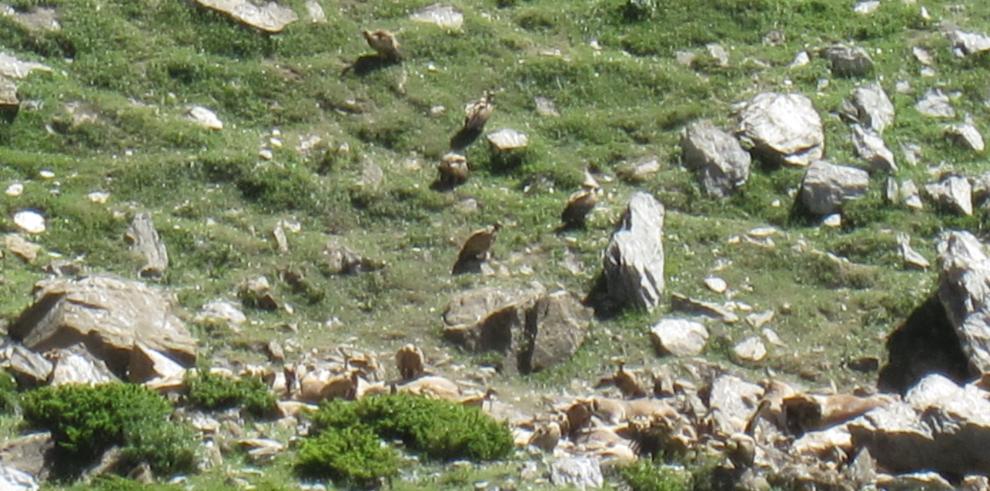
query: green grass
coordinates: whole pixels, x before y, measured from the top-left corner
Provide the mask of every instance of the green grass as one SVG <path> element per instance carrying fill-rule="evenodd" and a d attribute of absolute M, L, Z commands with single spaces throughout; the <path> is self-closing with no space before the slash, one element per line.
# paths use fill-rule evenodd
<path fill-rule="evenodd" d="M 638 188 L 653 193 L 667 208 L 665 249 L 668 290 L 711 301 L 728 300 L 705 289 L 701 279 L 712 273 L 728 281 L 735 301 L 777 313 L 770 326 L 787 345 L 773 348 L 767 364 L 782 374 L 852 385 L 872 382 L 872 377 L 842 368 L 845 358 L 883 355 L 883 337 L 932 291 L 934 273 L 904 270 L 896 253 L 896 232 L 908 233 L 914 247 L 932 261 L 935 236 L 947 229 L 966 229 L 986 236 L 987 212 L 962 218 L 930 206 L 918 213 L 883 202 L 883 178 L 874 176 L 868 196 L 845 207 L 842 228 L 829 231 L 791 208 L 804 171 L 753 164 L 753 174 L 737 195 L 723 201 L 707 197 L 680 163 L 680 130 L 700 117 L 731 131 L 733 105 L 765 90 L 797 91 L 809 96 L 824 120 L 827 157 L 835 163 L 858 165 L 846 123 L 835 115 L 860 80 L 833 77 L 815 50 L 835 42 L 852 42 L 871 50 L 877 78 L 897 108 L 897 120 L 883 135 L 901 167 L 894 177 L 921 185 L 931 180 L 927 167 L 944 161 L 945 169 L 973 177 L 988 171 L 985 155 L 966 152 L 945 140 L 939 123 L 916 113 L 913 103 L 931 86 L 960 95 L 952 101 L 961 119 L 968 112 L 985 131 L 988 56 L 956 58 L 937 27 L 943 19 L 970 31 L 990 32 L 990 3 L 934 0 L 924 4 L 934 20 L 922 20 L 917 7 L 886 1 L 870 16 L 853 15 L 846 0 L 515 0 L 450 2 L 466 16 L 460 31 L 410 21 L 408 14 L 432 1 L 321 2 L 329 23 L 295 22 L 279 34 L 264 34 L 187 1 L 135 0 L 14 0 L 15 8 L 49 5 L 58 9 L 62 31 L 34 32 L 0 17 L 0 49 L 22 59 L 43 62 L 54 70 L 18 81 L 18 96 L 27 103 L 11 123 L 0 123 L 0 188 L 23 182 L 23 196 L 0 200 L 0 233 L 15 232 L 12 215 L 25 208 L 37 208 L 47 218 L 48 232 L 29 238 L 44 248 L 40 258 L 30 265 L 6 253 L 0 268 L 0 318 L 10 321 L 31 301 L 30 290 L 52 258 L 79 259 L 91 271 L 135 277 L 139 265 L 121 238 L 135 212 L 150 210 L 172 261 L 160 284 L 176 293 L 183 309 L 192 314 L 213 298 L 235 298 L 240 282 L 264 274 L 293 314 L 244 308 L 251 322 L 238 331 L 196 328 L 209 355 L 247 363 L 265 360 L 252 346 L 293 337 L 308 350 L 330 351 L 343 342 L 386 353 L 409 341 L 468 365 L 484 363 L 441 342 L 439 314 L 452 294 L 477 286 L 517 286 L 533 281 L 583 294 L 590 290 L 609 234 L 629 195 Z M 595 321 L 586 343 L 570 361 L 528 378 L 498 377 L 494 384 L 524 397 L 609 373 L 613 356 L 647 369 L 660 363 L 649 344 L 647 330 L 661 317 L 675 314 L 664 304 L 654 314 L 628 312 Z M 452 192 L 434 192 L 435 165 L 463 120 L 462 107 L 488 90 L 496 91 L 497 108 L 487 129 L 510 127 L 528 133 L 532 146 L 511 160 L 493 154 L 483 137 L 466 150 L 473 177 Z M 498 220 L 505 226 L 494 248 L 495 259 L 510 275 L 449 277 L 458 246 L 471 230 Z M 604 197 L 585 230 L 555 234 L 561 208 L 588 166 L 603 173 Z M 397 31 L 405 59 L 363 75 L 345 68 L 369 51 L 358 33 L 371 27 Z M 324 246 L 332 240 L 388 265 L 381 271 L 351 276 L 331 274 L 321 263 Z M 656 156 L 661 171 L 634 185 L 617 178 L 618 169 L 645 156 Z M 223 131 L 206 131 L 184 118 L 193 103 L 212 108 L 226 125 Z M 723 347 L 756 333 L 745 324 L 709 326 Z M 921 77 L 910 47 L 929 49 L 937 61 L 935 77 Z M 751 228 L 777 226 L 772 250 L 741 240 Z M 270 230 L 281 220 L 300 224 L 288 233 L 289 253 L 277 252 Z M 921 166 L 906 166 L 900 146 L 912 142 L 925 148 Z M 535 96 L 552 98 L 561 116 L 543 118 L 533 111 Z M 731 61 L 721 68 L 704 51 L 711 41 L 726 47 Z M 374 187 L 358 184 L 366 167 L 379 167 L 384 178 Z M 268 161 L 258 155 L 277 129 L 282 144 Z M 801 49 L 813 55 L 807 67 L 786 67 Z M 284 270 L 301 271 L 305 281 L 292 286 L 281 279 Z M 298 152 L 297 145 L 315 135 L 323 141 L 314 151 Z M 107 204 L 92 203 L 85 196 L 94 190 L 111 193 Z M 699 55 L 690 68 L 674 60 L 680 50 Z M 835 265 L 812 250 L 847 257 L 852 263 Z M 780 45 L 763 42 L 772 30 L 784 34 Z M 583 268 L 576 275 L 563 266 L 565 257 Z M 910 81 L 910 92 L 894 92 L 898 80 Z M 82 120 L 69 107 L 96 115 L 93 121 Z M 715 346 L 709 356 L 725 362 L 724 350 Z M 304 14 L 303 0 L 282 2 Z M 477 211 L 464 212 L 462 202 L 475 200 Z M 38 177 L 42 169 L 57 174 L 51 181 Z"/>

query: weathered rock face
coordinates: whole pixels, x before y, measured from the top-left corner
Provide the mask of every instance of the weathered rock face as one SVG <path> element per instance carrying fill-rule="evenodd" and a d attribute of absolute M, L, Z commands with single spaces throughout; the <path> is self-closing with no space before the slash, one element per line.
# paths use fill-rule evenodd
<path fill-rule="evenodd" d="M 801 186 L 800 199 L 810 212 L 817 215 L 826 215 L 832 213 L 841 208 L 842 204 L 849 200 L 863 196 L 866 192 L 869 182 L 869 176 L 867 172 L 856 168 L 835 165 L 824 161 L 817 161 L 808 168 Z"/>
<path fill-rule="evenodd" d="M 965 148 L 978 152 L 982 152 L 985 147 L 984 140 L 978 129 L 973 125 L 969 123 L 958 124 L 950 125 L 945 128 L 945 133 L 947 137 Z"/>
<path fill-rule="evenodd" d="M 939 89 L 929 89 L 915 105 L 916 110 L 927 116 L 939 118 L 951 118 L 955 116 L 955 111 L 948 97 Z"/>
<path fill-rule="evenodd" d="M 40 283 L 36 288 L 36 299 L 9 328 L 11 337 L 22 341 L 25 346 L 37 352 L 58 348 L 67 348 L 81 344 L 118 374 L 126 373 L 130 354 L 137 341 L 185 365 L 193 364 L 196 356 L 195 340 L 178 317 L 173 313 L 174 302 L 159 291 L 141 283 L 107 276 L 91 276 L 76 280 L 62 278 Z"/>
<path fill-rule="evenodd" d="M 830 63 L 832 71 L 835 75 L 846 77 L 862 77 L 868 75 L 873 69 L 874 65 L 873 61 L 867 52 L 861 47 L 857 47 L 842 45 L 833 45 L 823 50 L 822 54 Z"/>
<path fill-rule="evenodd" d="M 453 29 L 459 29 L 463 23 L 463 14 L 458 11 L 453 7 L 448 5 L 434 4 L 413 13 L 409 18 L 414 21 L 428 23 L 444 28 Z"/>
<path fill-rule="evenodd" d="M 21 386 L 32 386 L 46 383 L 51 375 L 53 367 L 52 363 L 40 354 L 32 351 L 18 344 L 11 344 L 4 349 L 0 366 L 7 368 Z"/>
<path fill-rule="evenodd" d="M 526 324 L 525 341 L 519 361 L 521 371 L 525 373 L 540 371 L 570 358 L 582 344 L 586 335 L 591 317 L 591 311 L 582 305 L 573 295 L 563 290 L 539 297 L 526 314 Z"/>
<path fill-rule="evenodd" d="M 688 126 L 681 140 L 682 157 L 685 165 L 694 170 L 707 193 L 714 196 L 724 197 L 736 190 L 748 179 L 751 158 L 732 135 L 718 128 L 708 121 L 698 121 Z"/>
<path fill-rule="evenodd" d="M 5 462 L 0 462 L 0 489 L 7 491 L 37 491 L 39 488 L 37 481 L 31 476 L 23 472 L 8 466 Z"/>
<path fill-rule="evenodd" d="M 591 318 L 591 311 L 582 305 L 572 294 L 562 291 L 546 294 L 541 288 L 513 292 L 485 288 L 463 294 L 452 301 L 444 315 L 446 338 L 472 351 L 495 351 L 507 356 L 502 368 L 527 374 L 544 369 L 568 359 L 583 343 Z"/>
<path fill-rule="evenodd" d="M 944 307 L 948 319 L 959 338 L 962 350 L 968 359 L 972 373 L 977 374 L 990 370 L 990 259 L 986 254 L 982 245 L 970 232 L 950 232 L 941 238 L 937 246 L 939 253 L 938 265 L 940 274 L 939 278 L 938 297 Z"/>
<path fill-rule="evenodd" d="M 934 470 L 940 473 L 955 475 L 990 472 L 990 455 L 985 450 L 990 443 L 990 403 L 981 389 L 971 386 L 961 387 L 939 375 L 930 375 L 909 391 L 902 402 L 897 402 L 875 409 L 848 425 L 855 447 L 866 447 L 882 466 L 894 472 L 908 472 L 924 470 Z"/>
<path fill-rule="evenodd" d="M 972 200 L 972 186 L 967 178 L 960 176 L 949 176 L 939 182 L 925 185 L 924 189 L 927 196 L 939 206 L 951 211 L 967 216 L 972 215 L 973 211 Z"/>
<path fill-rule="evenodd" d="M 169 261 L 166 246 L 159 236 L 149 213 L 138 213 L 133 219 L 127 232 L 125 238 L 131 246 L 131 250 L 143 258 L 144 264 L 138 273 L 143 277 L 160 277 L 168 267 Z"/>
<path fill-rule="evenodd" d="M 0 52 L 0 77 L 5 77 L 9 79 L 21 79 L 26 78 L 32 71 L 52 71 L 49 67 L 39 63 L 22 61 L 8 54 Z"/>
<path fill-rule="evenodd" d="M 48 475 L 45 467 L 48 460 L 49 454 L 54 447 L 54 442 L 49 432 L 42 432 L 30 434 L 9 440 L 0 446 L 0 461 L 6 466 L 20 471 L 40 480 L 44 480 Z M 1 486 L 0 489 L 8 489 Z"/>
<path fill-rule="evenodd" d="M 737 133 L 742 141 L 760 158 L 767 159 L 775 163 L 797 166 L 805 166 L 822 158 L 824 150 L 824 136 L 822 123 L 819 115 L 808 98 L 799 94 L 761 93 L 749 101 L 741 113 Z"/>
<path fill-rule="evenodd" d="M 732 375 L 722 375 L 715 379 L 712 383 L 708 393 L 708 406 L 716 416 L 714 422 L 718 430 L 727 435 L 743 432 L 748 421 L 755 411 L 764 391 L 760 386 L 752 384 Z"/>
<path fill-rule="evenodd" d="M 550 479 L 553 484 L 560 487 L 572 487 L 577 489 L 600 488 L 604 482 L 600 464 L 597 459 L 586 457 L 566 457 L 554 461 L 551 465 Z"/>
<path fill-rule="evenodd" d="M 664 289 L 663 221 L 665 212 L 664 207 L 649 194 L 640 192 L 633 195 L 623 216 L 604 253 L 603 261 L 607 292 L 611 298 L 621 303 L 652 311 L 659 303 Z"/>
<path fill-rule="evenodd" d="M 872 130 L 878 134 L 882 134 L 885 129 L 893 123 L 895 115 L 894 106 L 880 84 L 876 83 L 870 83 L 854 90 L 849 102 L 852 110 L 850 115 L 863 126 Z"/>
<path fill-rule="evenodd" d="M 98 359 L 86 350 L 76 346 L 72 350 L 64 349 L 55 351 L 56 359 L 50 381 L 51 386 L 82 384 L 92 385 L 115 382 L 119 381 L 103 361 Z"/>
<path fill-rule="evenodd" d="M 298 20 L 298 16 L 291 8 L 282 6 L 274 2 L 269 2 L 260 7 L 247 0 L 195 0 L 199 5 L 221 12 L 245 24 L 267 32 L 279 32 L 287 25 Z"/>
<path fill-rule="evenodd" d="M 869 163 L 871 170 L 879 172 L 896 172 L 898 169 L 895 162 L 893 153 L 889 150 L 881 137 L 876 133 L 857 124 L 852 126 L 852 138 L 854 146 L 858 155 Z"/>
<path fill-rule="evenodd" d="M 702 323 L 681 319 L 663 319 L 651 329 L 651 339 L 656 350 L 661 354 L 668 354 L 676 356 L 694 356 L 699 354 L 703 351 L 709 336 L 708 331 Z"/>
<path fill-rule="evenodd" d="M 966 32 L 957 29 L 953 29 L 946 33 L 948 38 L 953 45 L 954 49 L 958 50 L 958 53 L 965 56 L 979 53 L 990 50 L 990 37 L 983 34 Z"/>

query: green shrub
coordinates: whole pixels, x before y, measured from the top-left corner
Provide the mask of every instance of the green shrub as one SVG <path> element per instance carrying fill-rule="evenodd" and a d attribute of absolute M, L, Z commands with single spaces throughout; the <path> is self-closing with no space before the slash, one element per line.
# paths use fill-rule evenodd
<path fill-rule="evenodd" d="M 97 459 L 111 446 L 121 446 L 126 460 L 133 463 L 146 462 L 158 473 L 170 473 L 192 468 L 195 443 L 191 430 L 167 420 L 172 408 L 166 399 L 139 385 L 113 383 L 96 386 L 69 385 L 54 387 L 45 387 L 25 393 L 21 400 L 26 423 L 34 427 L 47 429 L 52 433 L 57 449 L 68 457 L 63 469 L 71 471 L 73 467 L 87 464 Z"/>
<path fill-rule="evenodd" d="M 686 472 L 672 467 L 659 465 L 648 459 L 644 459 L 619 469 L 620 476 L 633 491 L 684 491 L 692 489 L 692 476 Z"/>
<path fill-rule="evenodd" d="M 16 407 L 17 395 L 17 385 L 15 380 L 8 372 L 0 370 L 0 414 L 4 414 L 10 412 Z"/>
<path fill-rule="evenodd" d="M 506 425 L 496 421 L 477 409 L 450 402 L 407 395 L 393 395 L 367 398 L 354 402 L 334 402 L 323 405 L 314 418 L 314 428 L 318 430 L 352 426 L 358 422 L 369 427 L 380 436 L 387 439 L 399 439 L 410 449 L 421 452 L 432 459 L 450 459 L 495 460 L 507 456 L 513 447 L 511 434 Z"/>
<path fill-rule="evenodd" d="M 240 407 L 249 413 L 261 417 L 271 415 L 275 409 L 276 399 L 261 379 L 256 377 L 233 378 L 211 373 L 207 370 L 198 370 L 195 374 L 187 375 L 186 382 L 188 389 L 188 399 L 194 406 L 209 410 Z"/>
<path fill-rule="evenodd" d="M 298 456 L 298 468 L 306 475 L 332 478 L 332 480 L 362 485 L 372 484 L 380 478 L 394 476 L 398 470 L 398 458 L 395 450 L 382 444 L 377 435 L 366 426 L 358 425 L 354 427 L 329 429 L 312 438 L 306 439 L 301 445 Z"/>

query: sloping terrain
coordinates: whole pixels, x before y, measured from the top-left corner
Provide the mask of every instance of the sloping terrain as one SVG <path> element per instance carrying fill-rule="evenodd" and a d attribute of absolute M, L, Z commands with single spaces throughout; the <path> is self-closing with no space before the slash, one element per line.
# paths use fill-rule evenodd
<path fill-rule="evenodd" d="M 737 322 L 706 321 L 712 335 L 703 357 L 756 379 L 770 375 L 817 388 L 875 385 L 876 369 L 856 369 L 886 360 L 885 340 L 935 289 L 934 273 L 904 266 L 897 237 L 904 233 L 918 252 L 934 264 L 936 236 L 948 229 L 983 234 L 988 212 L 980 205 L 968 216 L 926 199 L 920 210 L 884 199 L 889 177 L 923 186 L 954 174 L 974 180 L 989 171 L 985 155 L 946 136 L 945 124 L 968 121 L 984 132 L 989 96 L 987 53 L 955 54 L 950 31 L 990 32 L 990 3 L 884 0 L 870 13 L 854 13 L 854 2 L 842 0 L 453 0 L 445 3 L 464 15 L 461 27 L 443 27 L 411 18 L 432 1 L 281 1 L 300 17 L 277 33 L 263 32 L 188 0 L 10 0 L 0 21 L 0 53 L 49 67 L 15 81 L 20 108 L 0 123 L 0 188 L 12 191 L 0 196 L 0 233 L 21 235 L 42 248 L 37 258 L 25 261 L 7 247 L 0 259 L 0 319 L 11 324 L 32 301 L 31 290 L 53 261 L 72 261 L 89 273 L 110 273 L 136 280 L 143 263 L 123 239 L 134 215 L 147 211 L 168 250 L 169 267 L 153 282 L 176 295 L 208 365 L 230 367 L 269 363 L 262 348 L 273 339 L 287 347 L 287 360 L 344 347 L 389 355 L 406 343 L 417 344 L 435 364 L 477 371 L 492 362 L 443 340 L 441 316 L 452 295 L 478 287 L 523 288 L 531 282 L 588 296 L 602 270 L 602 252 L 632 193 L 645 190 L 663 204 L 666 294 L 658 310 L 599 310 L 583 346 L 568 361 L 531 375 L 498 374 L 490 382 L 503 400 L 533 411 L 540 398 L 590 393 L 595 380 L 614 371 L 616 359 L 646 372 L 677 360 L 655 355 L 649 329 L 662 318 L 685 316 L 671 308 L 670 293 L 721 304 L 742 318 Z M 842 105 L 856 87 L 875 81 L 888 93 L 897 115 L 882 137 L 899 163 L 896 172 L 873 172 L 866 195 L 844 205 L 839 226 L 826 226 L 796 203 L 805 169 L 754 160 L 748 181 L 725 199 L 708 195 L 682 161 L 680 139 L 687 124 L 703 118 L 732 133 L 740 104 L 763 92 L 801 93 L 809 98 L 824 124 L 824 157 L 833 163 L 869 169 L 857 152 Z M 437 166 L 464 121 L 464 105 L 494 92 L 495 109 L 482 136 L 464 151 L 472 176 L 453 190 L 436 190 Z M 192 321 L 206 303 L 220 298 L 239 302 L 244 281 L 266 275 L 280 308 L 269 310 L 243 305 L 248 322 L 237 329 Z M 461 244 L 473 230 L 500 222 L 489 274 L 450 275 Z M 559 232 L 561 212 L 570 194 L 580 189 L 587 168 L 603 188 L 586 227 Z M 866 48 L 875 66 L 863 76 L 838 76 L 821 50 L 838 42 Z M 326 244 L 349 249 L 383 267 L 355 274 L 334 274 Z M 392 30 L 401 44 L 398 62 L 374 60 L 361 30 Z M 506 157 L 488 144 L 484 135 L 504 127 L 524 132 L 529 146 Z M 734 365 L 731 348 L 749 336 L 763 336 L 770 355 L 756 364 Z M 936 87 L 947 94 L 955 116 L 937 119 L 916 110 L 918 99 Z M 23 210 L 37 210 L 45 219 L 45 232 L 28 235 L 13 220 Z M 54 9 L 55 29 L 26 24 L 22 14 L 38 7 Z M 208 108 L 222 123 L 222 129 L 207 129 L 188 118 L 192 106 Z M 726 292 L 715 293 L 703 281 L 711 275 L 726 280 Z M 768 324 L 745 322 L 747 314 L 774 312 Z M 656 170 L 632 178 L 630 170 L 654 159 Z M 280 250 L 275 230 L 285 234 L 287 247 Z M 314 18 L 310 2 L 320 6 L 325 18 Z M 774 226 L 768 240 L 754 229 Z M 423 475 L 423 490 L 440 485 Z M 810 55 L 805 63 L 792 63 L 801 51 Z"/>

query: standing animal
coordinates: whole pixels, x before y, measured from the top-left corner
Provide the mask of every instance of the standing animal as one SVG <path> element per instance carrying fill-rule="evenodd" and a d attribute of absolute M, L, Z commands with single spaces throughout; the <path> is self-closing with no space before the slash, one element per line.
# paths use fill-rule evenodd
<path fill-rule="evenodd" d="M 464 243 L 459 253 L 457 261 L 452 272 L 457 273 L 466 262 L 471 261 L 486 261 L 490 256 L 491 248 L 496 238 L 497 233 L 501 228 L 501 224 L 496 223 L 488 227 L 474 231 Z"/>
<path fill-rule="evenodd" d="M 362 34 L 369 46 L 382 58 L 392 61 L 396 61 L 401 59 L 401 54 L 399 50 L 400 45 L 395 36 L 392 32 L 385 30 L 380 30 L 370 31 L 364 30 Z"/>
<path fill-rule="evenodd" d="M 469 131 L 478 132 L 482 131 L 494 111 L 494 93 L 486 90 L 482 98 L 469 104 L 465 108 L 465 118 L 462 131 Z"/>
<path fill-rule="evenodd" d="M 563 211 L 561 217 L 564 228 L 575 228 L 584 226 L 587 216 L 597 204 L 600 187 L 596 180 L 586 171 L 582 189 L 571 194 Z"/>
<path fill-rule="evenodd" d="M 411 344 L 407 344 L 399 349 L 396 353 L 395 358 L 396 365 L 402 381 L 410 381 L 424 374 L 424 357 L 422 351 L 417 347 Z"/>

